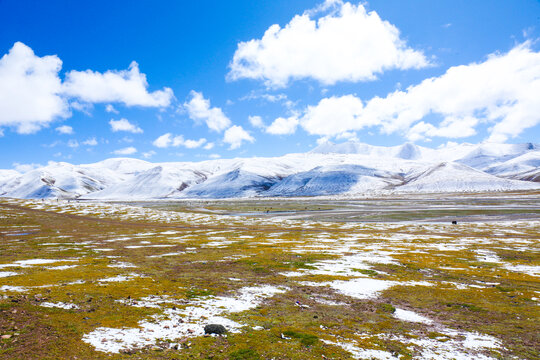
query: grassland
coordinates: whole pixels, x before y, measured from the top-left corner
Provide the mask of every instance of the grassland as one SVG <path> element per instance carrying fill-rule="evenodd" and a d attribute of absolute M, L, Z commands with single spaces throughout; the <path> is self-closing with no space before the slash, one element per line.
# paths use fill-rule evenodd
<path fill-rule="evenodd" d="M 482 203 L 465 198 L 432 202 L 442 213 L 427 216 L 398 204 L 383 216 L 384 198 L 368 207 L 327 201 L 223 202 L 132 205 L 0 199 L 0 359 L 445 359 L 540 359 L 540 221 L 537 215 L 538 193 L 519 198 L 503 197 Z M 226 336 L 204 336 L 203 327 L 212 323 L 222 324 L 229 330 Z M 344 210 L 356 217 L 341 221 Z M 370 209 L 379 209 L 380 214 L 369 216 Z M 251 216 L 227 216 L 231 213 L 247 213 Z M 445 220 L 460 218 L 456 226 Z M 353 222 L 356 218 L 377 222 Z M 474 216 L 475 222 L 461 221 Z"/>

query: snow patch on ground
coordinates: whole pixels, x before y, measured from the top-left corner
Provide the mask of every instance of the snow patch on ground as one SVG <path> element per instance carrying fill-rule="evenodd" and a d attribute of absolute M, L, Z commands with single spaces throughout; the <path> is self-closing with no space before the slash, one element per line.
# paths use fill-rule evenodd
<path fill-rule="evenodd" d="M 393 314 L 397 319 L 404 321 L 415 322 L 426 324 L 432 324 L 433 322 L 432 320 L 426 317 L 420 315 L 412 311 L 400 309 L 398 307 Z"/>
<path fill-rule="evenodd" d="M 40 304 L 40 306 L 50 308 L 58 308 L 62 309 L 71 310 L 80 309 L 78 308 L 80 307 L 75 304 L 66 303 L 60 302 L 55 303 L 49 302 L 44 302 Z"/>
<path fill-rule="evenodd" d="M 350 342 L 336 342 L 324 339 L 320 340 L 327 344 L 337 346 L 350 353 L 357 359 L 363 359 L 386 360 L 395 360 L 396 358 L 389 352 L 381 350 L 367 349 L 363 349 L 358 347 L 356 343 Z"/>
<path fill-rule="evenodd" d="M 170 256 L 176 256 L 181 255 L 186 253 L 184 252 L 175 252 L 171 253 L 167 253 L 163 254 L 153 255 L 147 256 L 150 258 L 158 258 Z"/>
<path fill-rule="evenodd" d="M 27 292 L 28 290 L 28 288 L 20 286 L 13 286 L 5 285 L 1 287 L 0 286 L 0 291 L 7 292 Z"/>
<path fill-rule="evenodd" d="M 117 353 L 121 351 L 155 344 L 159 340 L 169 340 L 173 341 L 188 337 L 194 337 L 204 335 L 204 325 L 215 323 L 224 325 L 231 332 L 237 332 L 242 325 L 223 317 L 227 313 L 244 311 L 255 307 L 267 298 L 286 291 L 285 289 L 271 286 L 262 286 L 258 287 L 248 287 L 241 289 L 236 297 L 209 297 L 195 302 L 183 309 L 167 308 L 163 309 L 163 314 L 153 316 L 152 320 L 139 322 L 139 328 L 125 328 L 121 329 L 101 327 L 84 336 L 82 340 L 94 346 L 99 351 L 113 353 Z M 133 306 L 143 306 L 156 307 L 163 303 L 175 303 L 169 297 L 148 297 L 133 303 Z"/>
<path fill-rule="evenodd" d="M 118 276 L 101 279 L 98 280 L 99 283 L 120 282 L 128 281 L 132 280 L 137 277 L 141 277 L 140 276 L 139 274 L 132 273 L 134 274 L 122 275 L 118 275 Z"/>
<path fill-rule="evenodd" d="M 77 265 L 60 265 L 62 266 L 48 267 L 45 269 L 49 270 L 65 270 L 75 268 L 79 266 Z"/>
<path fill-rule="evenodd" d="M 406 282 L 400 282 L 367 278 L 357 278 L 350 280 L 341 280 L 330 282 L 323 282 L 319 283 L 315 282 L 299 282 L 300 285 L 311 286 L 328 286 L 344 295 L 360 299 L 367 299 L 376 298 L 379 294 L 381 292 L 395 286 L 432 286 L 432 284 L 427 282 L 416 282 L 412 281 Z"/>
<path fill-rule="evenodd" d="M 18 275 L 18 273 L 9 271 L 0 271 L 0 278 L 5 277 L 13 276 Z"/>
<path fill-rule="evenodd" d="M 538 277 L 540 276 L 540 266 L 532 265 L 519 265 L 505 264 L 504 267 L 506 269 L 514 272 L 518 272 L 526 274 L 531 276 Z"/>

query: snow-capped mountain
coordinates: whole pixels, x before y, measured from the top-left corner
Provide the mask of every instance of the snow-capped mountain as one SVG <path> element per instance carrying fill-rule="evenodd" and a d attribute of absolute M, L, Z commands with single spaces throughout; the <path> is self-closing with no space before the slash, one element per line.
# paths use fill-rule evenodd
<path fill-rule="evenodd" d="M 22 174 L 14 170 L 0 170 L 0 196 L 22 198 L 72 198 L 114 200 L 135 200 L 191 198 L 219 198 L 269 196 L 287 196 L 354 195 L 379 192 L 461 192 L 523 190 L 540 189 L 540 144 L 456 144 L 436 149 L 432 149 L 408 143 L 400 146 L 389 147 L 375 146 L 351 141 L 340 144 L 325 143 L 307 153 L 289 154 L 281 157 L 224 159 L 199 162 L 153 163 L 137 159 L 123 158 L 108 159 L 94 164 L 80 165 L 52 162 L 48 165 Z"/>

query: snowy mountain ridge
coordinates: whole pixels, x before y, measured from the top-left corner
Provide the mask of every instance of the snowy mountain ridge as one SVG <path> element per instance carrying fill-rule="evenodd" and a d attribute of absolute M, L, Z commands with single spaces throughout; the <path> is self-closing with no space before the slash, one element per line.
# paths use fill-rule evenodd
<path fill-rule="evenodd" d="M 271 158 L 243 158 L 210 160 L 199 162 L 152 163 L 133 158 L 112 158 L 93 164 L 77 165 L 61 162 L 52 162 L 46 166 L 23 173 L 12 170 L 0 170 L 0 196 L 20 198 L 74 198 L 104 200 L 136 200 L 198 198 L 216 198 L 342 195 L 357 195 L 386 192 L 463 192 L 529 190 L 540 189 L 540 145 L 531 143 L 521 144 L 456 144 L 436 149 L 432 149 L 408 143 L 392 147 L 374 146 L 353 141 L 340 144 L 324 143 L 307 153 L 290 154 Z"/>

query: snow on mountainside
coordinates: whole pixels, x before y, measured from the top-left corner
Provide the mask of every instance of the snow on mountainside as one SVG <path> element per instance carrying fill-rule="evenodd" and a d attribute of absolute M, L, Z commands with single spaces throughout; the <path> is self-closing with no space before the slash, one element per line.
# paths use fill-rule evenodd
<path fill-rule="evenodd" d="M 204 181 L 207 177 L 204 173 L 187 169 L 177 168 L 171 165 L 167 165 L 163 164 L 138 173 L 127 180 L 111 186 L 99 191 L 91 193 L 84 197 L 88 199 L 135 199 L 144 200 L 169 197 L 179 193 L 190 186 Z"/>
<path fill-rule="evenodd" d="M 249 197 L 261 195 L 279 180 L 279 177 L 267 177 L 238 169 L 236 169 L 227 173 L 212 177 L 203 183 L 197 184 L 186 190 L 182 197 L 218 198 Z"/>
<path fill-rule="evenodd" d="M 540 150 L 535 152 L 529 152 L 509 160 L 496 166 L 489 167 L 485 172 L 492 174 L 496 174 L 503 177 L 520 180 L 540 182 Z"/>
<path fill-rule="evenodd" d="M 396 189 L 398 192 L 424 192 L 428 193 L 445 192 L 467 192 L 486 191 L 525 190 L 538 189 L 537 184 L 522 181 L 503 179 L 469 167 L 458 163 L 441 163 L 435 166 L 430 167 L 418 173 L 408 174 L 405 180 L 405 184 Z"/>
<path fill-rule="evenodd" d="M 32 170 L 24 174 L 9 179 L 0 186 L 0 196 L 5 196 L 19 198 L 71 198 L 103 189 L 108 186 L 115 184 L 123 180 L 122 176 L 119 176 L 107 168 L 76 166 L 66 163 L 53 163 L 41 168 Z"/>
<path fill-rule="evenodd" d="M 399 175 L 381 171 L 374 169 L 358 165 L 332 165 L 317 167 L 306 172 L 302 172 L 289 176 L 269 189 L 266 195 L 271 196 L 314 196 L 339 194 L 355 192 L 357 193 L 384 189 L 399 183 Z"/>
<path fill-rule="evenodd" d="M 21 175 L 18 171 L 14 170 L 4 170 L 0 169 L 0 184 L 2 184 L 6 181 L 17 176 L 19 176 Z"/>
<path fill-rule="evenodd" d="M 521 144 L 491 144 L 482 144 L 468 154 L 464 158 L 454 160 L 461 163 L 480 170 L 486 170 L 487 168 L 495 166 L 532 151 L 535 152 L 540 152 L 540 145 L 531 143 Z"/>
<path fill-rule="evenodd" d="M 341 144 L 324 143 L 306 154 L 293 154 L 272 158 L 245 158 L 212 160 L 200 162 L 155 163 L 129 158 L 108 159 L 94 164 L 78 165 L 52 162 L 48 165 L 22 174 L 12 170 L 0 170 L 0 196 L 23 198 L 76 198 L 110 200 L 122 200 L 174 198 L 219 198 L 265 196 L 311 196 L 345 194 L 349 195 L 391 191 L 402 192 L 456 192 L 540 189 L 540 146 L 536 144 L 451 144 L 438 149 L 432 149 L 408 143 L 403 145 L 391 147 L 374 146 L 351 141 Z"/>

